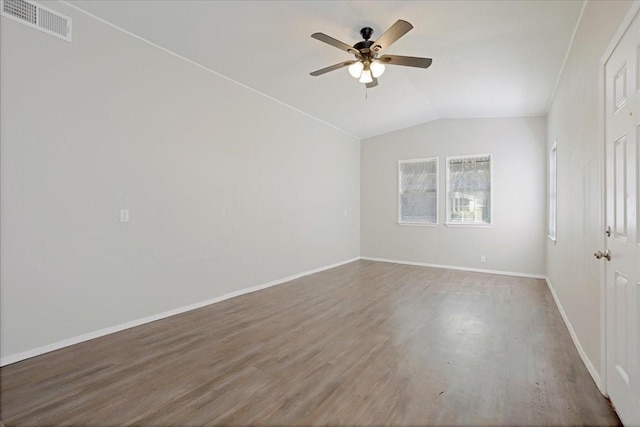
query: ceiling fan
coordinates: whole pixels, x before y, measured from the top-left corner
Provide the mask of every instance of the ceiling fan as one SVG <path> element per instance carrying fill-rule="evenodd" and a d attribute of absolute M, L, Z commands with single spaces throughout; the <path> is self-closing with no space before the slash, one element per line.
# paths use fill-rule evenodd
<path fill-rule="evenodd" d="M 323 33 L 313 33 L 311 37 L 343 50 L 355 56 L 355 60 L 346 61 L 311 72 L 311 76 L 319 76 L 331 71 L 346 67 L 352 77 L 356 78 L 369 89 L 378 85 L 377 78 L 381 76 L 385 69 L 385 64 L 407 66 L 427 69 L 431 64 L 433 59 L 427 58 L 380 54 L 414 27 L 408 21 L 398 20 L 375 41 L 369 40 L 373 33 L 373 28 L 365 27 L 359 31 L 364 40 L 351 46 Z"/>

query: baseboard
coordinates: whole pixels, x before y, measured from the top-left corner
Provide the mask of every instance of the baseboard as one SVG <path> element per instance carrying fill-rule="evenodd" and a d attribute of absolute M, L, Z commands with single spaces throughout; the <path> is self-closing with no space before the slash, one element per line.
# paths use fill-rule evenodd
<path fill-rule="evenodd" d="M 545 275 L 538 275 L 526 273 L 511 272 L 505 271 L 473 268 L 467 267 L 455 266 L 436 264 L 417 262 L 397 260 L 387 259 L 382 258 L 364 257 L 361 256 L 360 259 L 365 260 L 383 262 L 418 266 L 465 271 L 511 276 L 531 278 L 541 279 L 545 279 Z"/>
<path fill-rule="evenodd" d="M 350 263 L 358 260 L 359 256 L 347 260 L 306 271 L 266 283 L 243 289 L 222 295 L 222 296 L 170 310 L 157 314 L 138 319 L 84 334 L 16 354 L 7 356 L 0 358 L 0 366 L 4 366 L 66 347 L 103 336 L 162 319 L 223 301 L 232 298 L 264 289 L 297 279 L 301 277 L 316 273 Z"/>
<path fill-rule="evenodd" d="M 596 385 L 602 394 L 605 395 L 599 373 L 595 368 L 584 350 L 560 301 L 551 282 L 548 278 L 545 278 L 546 282 L 555 302 L 556 305 L 560 313 L 569 332 L 573 342 L 583 362 L 593 379 Z"/>

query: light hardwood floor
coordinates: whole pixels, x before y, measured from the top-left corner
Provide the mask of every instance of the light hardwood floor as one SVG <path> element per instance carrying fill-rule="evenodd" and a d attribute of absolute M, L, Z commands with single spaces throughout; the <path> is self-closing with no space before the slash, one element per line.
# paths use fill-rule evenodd
<path fill-rule="evenodd" d="M 544 281 L 540 280 L 365 261 L 358 261 L 283 284 L 0 368 L 1 414 L 6 426 L 71 424 L 90 425 L 312 425 L 619 425 L 619 421 L 593 383 L 576 350 Z"/>

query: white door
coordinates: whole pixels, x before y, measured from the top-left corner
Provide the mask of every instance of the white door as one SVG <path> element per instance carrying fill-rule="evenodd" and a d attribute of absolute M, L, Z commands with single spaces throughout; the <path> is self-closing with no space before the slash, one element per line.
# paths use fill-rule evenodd
<path fill-rule="evenodd" d="M 606 263 L 606 311 L 605 315 L 606 333 L 606 389 L 623 423 L 628 426 L 640 426 L 640 360 L 639 353 L 640 331 L 639 323 L 640 289 L 640 219 L 638 206 L 640 155 L 640 18 L 636 15 L 605 64 L 605 109 L 606 159 L 606 221 L 610 235 L 606 239 L 610 260 L 603 259 Z"/>

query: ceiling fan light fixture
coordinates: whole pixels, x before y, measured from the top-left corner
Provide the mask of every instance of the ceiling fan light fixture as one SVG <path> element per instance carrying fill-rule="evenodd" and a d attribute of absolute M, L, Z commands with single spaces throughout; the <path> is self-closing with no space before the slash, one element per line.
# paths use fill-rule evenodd
<path fill-rule="evenodd" d="M 370 66 L 371 73 L 373 77 L 373 78 L 377 78 L 381 76 L 384 73 L 385 69 L 385 65 L 377 61 L 373 61 Z"/>
<path fill-rule="evenodd" d="M 373 79 L 371 71 L 372 70 L 366 69 L 364 70 L 363 70 L 362 74 L 359 80 L 360 83 L 369 83 L 373 82 Z"/>
<path fill-rule="evenodd" d="M 362 70 L 364 69 L 364 65 L 361 61 L 356 61 L 348 67 L 348 70 L 350 75 L 355 78 L 360 78 L 362 74 Z"/>

